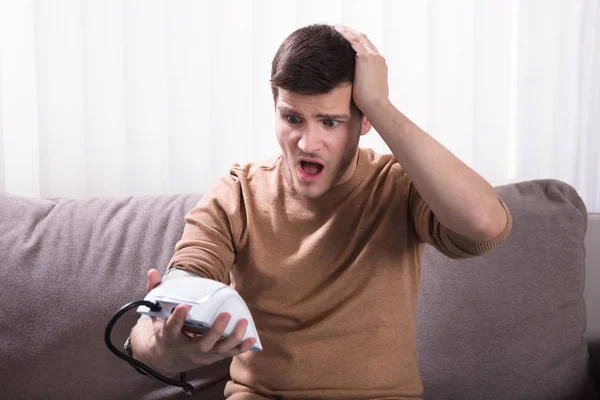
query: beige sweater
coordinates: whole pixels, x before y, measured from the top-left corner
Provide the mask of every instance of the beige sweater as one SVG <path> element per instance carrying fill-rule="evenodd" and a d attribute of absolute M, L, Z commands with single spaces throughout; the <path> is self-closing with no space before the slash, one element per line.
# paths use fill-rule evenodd
<path fill-rule="evenodd" d="M 260 399 L 265 397 L 291 399 L 418 399 L 423 391 L 418 368 L 415 335 L 416 311 L 423 245 L 428 242 L 450 257 L 462 258 L 481 254 L 494 248 L 509 235 L 511 224 L 510 214 L 502 201 L 509 217 L 506 229 L 500 236 L 490 242 L 474 242 L 441 226 L 392 155 L 380 155 L 368 149 L 360 149 L 357 167 L 350 180 L 332 189 L 320 198 L 310 200 L 295 194 L 285 161 L 281 156 L 272 162 L 231 167 L 230 175 L 219 180 L 186 217 L 186 227 L 169 266 L 181 268 L 232 285 L 246 301 L 255 321 L 264 350 L 259 352 L 250 351 L 234 358 L 231 367 L 231 379 L 226 388 L 226 397 L 238 400 Z"/>

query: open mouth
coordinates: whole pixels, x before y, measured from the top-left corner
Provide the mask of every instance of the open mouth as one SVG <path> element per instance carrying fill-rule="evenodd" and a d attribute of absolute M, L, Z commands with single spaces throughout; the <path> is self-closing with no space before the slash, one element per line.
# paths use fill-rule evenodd
<path fill-rule="evenodd" d="M 301 160 L 298 166 L 298 173 L 301 180 L 305 182 L 315 182 L 322 174 L 324 168 L 323 164 L 317 163 L 319 162 L 311 161 Z"/>

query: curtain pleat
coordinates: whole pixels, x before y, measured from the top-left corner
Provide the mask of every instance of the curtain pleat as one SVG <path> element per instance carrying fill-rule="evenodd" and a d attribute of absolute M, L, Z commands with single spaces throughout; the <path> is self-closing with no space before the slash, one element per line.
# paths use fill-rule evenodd
<path fill-rule="evenodd" d="M 562 179 L 576 188 L 591 211 L 600 211 L 600 0 L 417 1 L 407 0 L 177 0 L 74 0 L 54 1 L 0 1 L 0 191 L 34 197 L 132 196 L 205 191 L 235 163 L 268 158 L 280 152 L 274 130 L 274 108 L 269 82 L 272 57 L 283 39 L 295 29 L 313 23 L 346 24 L 366 33 L 387 59 L 391 100 L 400 110 L 494 185 L 539 178 Z M 361 145 L 382 152 L 390 151 L 374 130 L 361 139 Z"/>

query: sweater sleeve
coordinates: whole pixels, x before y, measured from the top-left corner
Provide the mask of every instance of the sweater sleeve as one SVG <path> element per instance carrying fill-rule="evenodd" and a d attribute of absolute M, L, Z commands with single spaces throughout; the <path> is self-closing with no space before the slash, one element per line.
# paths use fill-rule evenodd
<path fill-rule="evenodd" d="M 462 259 L 481 255 L 494 249 L 508 237 L 511 231 L 512 225 L 512 216 L 507 206 L 499 196 L 498 200 L 504 209 L 507 215 L 507 223 L 504 230 L 496 237 L 488 241 L 478 241 L 470 239 L 451 230 L 442 225 L 430 208 L 425 202 L 411 182 L 409 193 L 409 203 L 410 215 L 417 234 L 422 242 L 430 244 L 447 256 L 454 259 Z"/>
<path fill-rule="evenodd" d="M 236 255 L 235 245 L 245 228 L 245 218 L 241 187 L 239 178 L 233 174 L 217 181 L 209 191 L 205 193 L 196 206 L 186 215 L 184 231 L 181 240 L 176 244 L 175 252 L 168 265 L 167 269 L 174 268 L 182 269 L 199 275 L 205 278 L 216 280 L 226 284 L 229 284 L 229 273 L 235 261 Z"/>

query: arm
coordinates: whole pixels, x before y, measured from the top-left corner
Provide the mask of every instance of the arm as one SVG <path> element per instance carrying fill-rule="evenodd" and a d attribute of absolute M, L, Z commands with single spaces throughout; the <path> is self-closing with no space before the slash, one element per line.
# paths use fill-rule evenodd
<path fill-rule="evenodd" d="M 388 97 L 387 68 L 385 60 L 365 35 L 346 27 L 335 27 L 350 42 L 357 54 L 353 92 L 354 101 L 378 132 L 409 176 L 415 187 L 443 226 L 474 241 L 486 241 L 494 238 L 503 232 L 508 222 L 508 216 L 496 193 L 488 182 L 462 162 L 432 137 L 423 131 L 393 106 Z"/>
<path fill-rule="evenodd" d="M 388 102 L 380 108 L 375 108 L 366 115 L 389 147 L 396 158 L 410 177 L 417 190 L 439 220 L 442 225 L 457 233 L 476 241 L 488 241 L 498 236 L 507 225 L 507 215 L 491 185 L 478 174 L 466 165 L 433 138 L 418 127 Z"/>
<path fill-rule="evenodd" d="M 202 198 L 196 207 L 186 215 L 186 222 L 182 238 L 177 244 L 175 253 L 168 265 L 168 271 L 175 267 L 180 270 L 178 274 L 193 274 L 227 283 L 229 278 L 229 271 L 235 260 L 235 248 L 243 231 L 244 219 L 240 184 L 236 177 L 231 176 L 219 180 Z M 131 332 L 130 338 L 131 350 L 134 357 L 166 376 L 171 376 L 236 355 L 249 350 L 256 339 L 247 339 L 242 342 L 248 322 L 244 319 L 238 322 L 232 334 L 222 341 L 218 341 L 227 326 L 231 316 L 225 313 L 220 314 L 210 331 L 205 336 L 195 337 L 182 330 L 189 310 L 188 306 L 178 305 L 167 321 L 156 318 L 141 318 Z M 158 271 L 153 269 L 148 274 L 147 292 L 161 283 L 161 277 Z M 168 279 L 177 272 L 168 272 L 163 279 Z"/>

